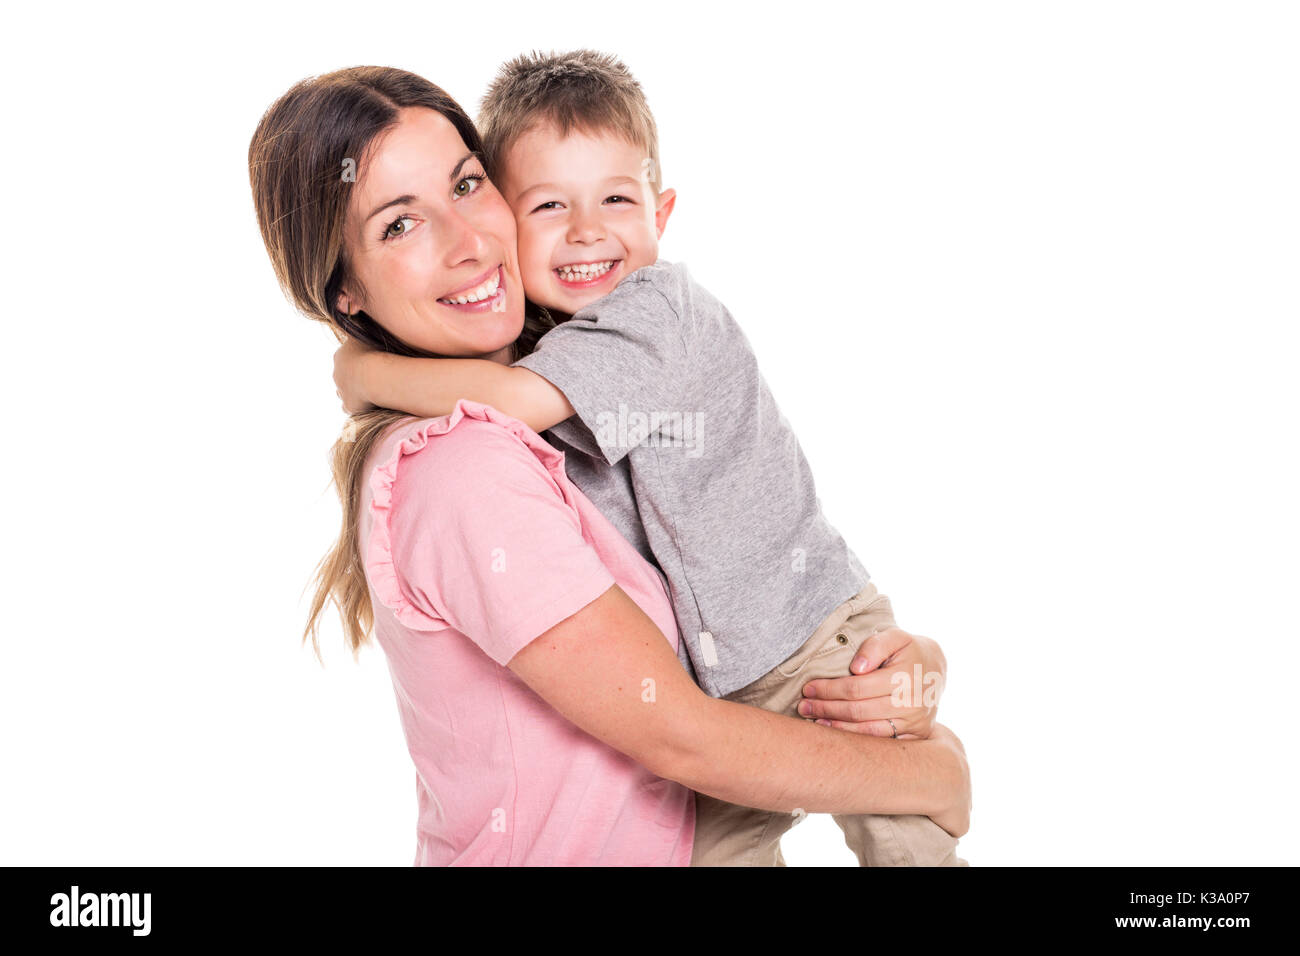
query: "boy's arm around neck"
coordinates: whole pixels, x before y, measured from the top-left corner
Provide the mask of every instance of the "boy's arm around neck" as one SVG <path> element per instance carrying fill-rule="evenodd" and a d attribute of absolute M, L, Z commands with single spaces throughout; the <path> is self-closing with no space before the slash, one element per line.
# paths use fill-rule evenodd
<path fill-rule="evenodd" d="M 463 398 L 490 406 L 522 422 L 539 433 L 572 416 L 575 412 L 562 392 L 543 377 L 523 367 L 506 366 L 484 359 L 442 359 L 409 357 L 376 351 L 366 356 L 363 366 L 364 393 L 372 404 L 428 418 L 450 414 L 457 400 Z"/>

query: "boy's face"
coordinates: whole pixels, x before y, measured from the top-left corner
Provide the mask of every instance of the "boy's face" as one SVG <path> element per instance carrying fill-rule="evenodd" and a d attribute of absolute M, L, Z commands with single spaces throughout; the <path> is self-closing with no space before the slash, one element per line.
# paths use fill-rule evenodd
<path fill-rule="evenodd" d="M 658 243 L 676 198 L 673 189 L 655 194 L 646 174 L 647 158 L 642 150 L 613 133 L 590 134 L 574 130 L 562 138 L 550 123 L 539 125 L 519 138 L 503 159 L 498 175 L 499 185 L 516 216 L 521 277 L 528 299 L 569 315 L 611 291 L 623 277 L 658 260 Z"/>

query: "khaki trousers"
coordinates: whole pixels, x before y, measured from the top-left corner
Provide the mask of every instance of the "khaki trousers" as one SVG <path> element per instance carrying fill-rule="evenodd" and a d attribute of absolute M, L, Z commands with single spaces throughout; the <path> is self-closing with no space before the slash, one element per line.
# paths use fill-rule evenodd
<path fill-rule="evenodd" d="M 839 606 L 796 653 L 757 681 L 725 696 L 733 701 L 796 717 L 804 683 L 813 679 L 849 675 L 849 666 L 860 644 L 876 632 L 895 626 L 890 600 L 869 583 L 860 593 Z M 800 819 L 791 814 L 762 811 L 732 804 L 696 793 L 696 822 L 692 866 L 785 866 L 780 847 L 780 837 Z M 956 854 L 957 840 L 924 815 L 832 815 L 861 866 L 967 866 Z"/>

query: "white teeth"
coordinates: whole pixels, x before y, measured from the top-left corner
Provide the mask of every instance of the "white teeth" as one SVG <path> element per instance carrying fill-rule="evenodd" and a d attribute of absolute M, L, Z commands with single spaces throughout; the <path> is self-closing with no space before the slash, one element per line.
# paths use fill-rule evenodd
<path fill-rule="evenodd" d="M 468 304 L 493 298 L 498 290 L 500 281 L 500 273 L 498 269 L 490 278 L 474 289 L 456 296 L 438 300 L 450 304 Z"/>
<path fill-rule="evenodd" d="M 604 274 L 612 268 L 616 260 L 609 260 L 602 262 L 577 264 L 558 267 L 556 270 L 560 277 L 569 281 L 590 279 Z"/>

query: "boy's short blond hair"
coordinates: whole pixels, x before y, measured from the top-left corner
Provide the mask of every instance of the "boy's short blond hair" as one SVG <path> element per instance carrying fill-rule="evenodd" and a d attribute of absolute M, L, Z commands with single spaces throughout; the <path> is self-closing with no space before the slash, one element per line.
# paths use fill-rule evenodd
<path fill-rule="evenodd" d="M 648 159 L 644 174 L 656 195 L 662 190 L 656 125 L 640 85 L 623 63 L 614 56 L 584 49 L 565 53 L 534 53 L 519 56 L 502 65 L 483 98 L 477 124 L 483 141 L 485 163 L 489 176 L 498 176 L 503 159 L 516 140 L 540 123 L 551 122 L 562 137 L 574 129 L 587 133 L 612 133 L 643 149 Z"/>

